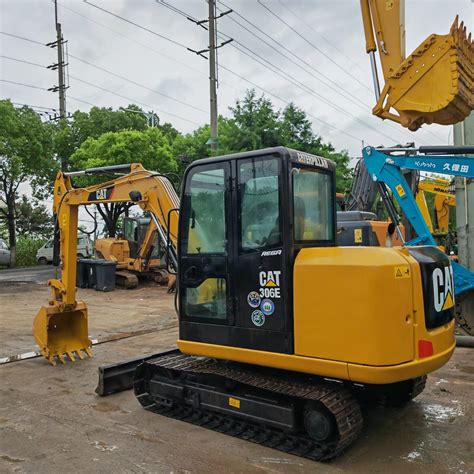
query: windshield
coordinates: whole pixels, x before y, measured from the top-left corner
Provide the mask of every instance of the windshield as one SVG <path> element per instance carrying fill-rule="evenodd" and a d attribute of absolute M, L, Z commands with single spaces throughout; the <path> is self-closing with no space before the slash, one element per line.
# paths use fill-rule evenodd
<path fill-rule="evenodd" d="M 294 228 L 294 238 L 296 242 L 317 241 L 330 241 L 334 240 L 334 227 L 333 223 L 334 215 L 334 201 L 332 185 L 332 175 L 311 169 L 294 167 L 292 172 L 293 190 Z"/>

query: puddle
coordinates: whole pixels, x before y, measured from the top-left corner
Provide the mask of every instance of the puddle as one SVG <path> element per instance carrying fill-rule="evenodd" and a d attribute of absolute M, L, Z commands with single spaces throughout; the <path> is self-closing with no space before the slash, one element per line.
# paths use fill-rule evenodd
<path fill-rule="evenodd" d="M 11 463 L 19 463 L 24 462 L 24 459 L 14 458 L 11 457 L 7 455 L 0 455 L 0 459 Z"/>
<path fill-rule="evenodd" d="M 92 443 L 95 448 L 103 452 L 112 452 L 119 448 L 118 447 L 114 445 L 108 445 L 105 443 L 101 441 L 95 441 Z"/>
<path fill-rule="evenodd" d="M 463 416 L 464 412 L 460 405 L 456 406 L 449 406 L 438 404 L 430 404 L 422 406 L 425 418 L 431 421 L 451 422 L 458 417 Z M 453 403 L 460 403 L 458 402 L 453 400 Z"/>
<path fill-rule="evenodd" d="M 417 447 L 405 456 L 403 456 L 403 459 L 408 460 L 406 461 L 412 462 L 422 457 L 422 455 L 420 451 L 424 446 L 424 442 L 422 441 Z"/>

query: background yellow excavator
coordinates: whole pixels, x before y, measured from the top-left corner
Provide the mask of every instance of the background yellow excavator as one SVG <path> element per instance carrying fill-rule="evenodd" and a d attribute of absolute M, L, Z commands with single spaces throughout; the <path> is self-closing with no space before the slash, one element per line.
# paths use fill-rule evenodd
<path fill-rule="evenodd" d="M 455 196 L 454 185 L 448 180 L 440 178 L 425 178 L 418 183 L 416 198 L 417 203 L 430 230 L 433 235 L 445 236 L 449 230 L 450 208 L 456 206 L 456 200 Z M 434 225 L 427 202 L 425 193 L 434 194 Z"/>
<path fill-rule="evenodd" d="M 414 131 L 424 124 L 436 123 L 446 125 L 452 125 L 465 119 L 474 107 L 474 49 L 471 37 L 463 23 L 456 18 L 448 34 L 444 35 L 431 34 L 407 58 L 405 50 L 405 0 L 361 0 L 361 7 L 367 51 L 370 55 L 376 102 L 373 113 L 381 118 L 393 120 Z M 375 54 L 378 48 L 384 79 L 384 87 L 380 90 Z"/>
<path fill-rule="evenodd" d="M 161 284 L 168 284 L 169 277 L 163 257 L 165 251 L 164 246 L 156 229 L 156 225 L 152 217 L 123 217 L 122 233 L 117 237 L 95 239 L 95 252 L 98 257 L 116 263 L 116 283 L 129 289 L 137 286 L 140 278 L 152 280 Z"/>

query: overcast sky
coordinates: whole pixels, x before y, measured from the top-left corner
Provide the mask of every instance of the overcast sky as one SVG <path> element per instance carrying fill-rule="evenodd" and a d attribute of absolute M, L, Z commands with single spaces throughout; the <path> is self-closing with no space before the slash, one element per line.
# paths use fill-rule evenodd
<path fill-rule="evenodd" d="M 219 114 L 228 115 L 230 106 L 250 88 L 255 87 L 260 94 L 263 88 L 276 107 L 283 108 L 290 100 L 310 114 L 314 130 L 338 149 L 348 149 L 353 157 L 360 153 L 361 141 L 373 145 L 398 143 L 414 140 L 419 144 L 445 144 L 452 141 L 451 127 L 427 126 L 414 134 L 393 123 L 383 122 L 370 114 L 374 102 L 368 57 L 366 53 L 358 0 L 248 0 L 225 0 L 217 6 L 224 11 L 227 5 L 236 10 L 218 21 L 218 27 L 223 39 L 230 35 L 236 41 L 219 49 L 220 83 L 218 94 Z M 185 49 L 206 49 L 208 32 L 154 0 L 59 0 L 59 16 L 65 38 L 68 42 L 70 86 L 67 103 L 67 111 L 88 110 L 90 105 L 119 107 L 135 101 L 146 110 L 155 110 L 163 120 L 170 122 L 182 132 L 188 132 L 209 120 L 208 62 Z M 0 55 L 46 66 L 55 62 L 56 51 L 42 45 L 55 39 L 54 6 L 51 0 L 0 0 L 1 31 L 43 43 L 37 44 L 0 34 Z M 406 0 L 407 53 L 411 51 L 431 33 L 446 34 L 457 13 L 473 29 L 474 3 L 470 0 Z M 17 62 L 2 57 L 0 61 L 0 78 L 46 89 L 57 84 L 57 74 L 45 68 Z M 21 104 L 57 108 L 57 94 L 38 89 L 0 82 L 0 96 Z M 195 18 L 202 19 L 207 16 L 206 0 L 169 0 L 169 3 Z M 252 51 L 275 66 L 280 75 L 238 50 Z M 107 10 L 156 33 L 148 32 L 98 9 L 91 4 Z M 77 57 L 103 69 L 99 70 L 80 61 Z M 136 83 L 108 74 L 104 69 Z M 278 19 L 275 15 L 295 29 L 299 35 Z M 172 39 L 175 43 L 160 38 L 157 34 Z M 293 62 L 280 55 L 279 51 L 291 58 Z M 259 40 L 256 35 L 264 39 L 271 47 Z M 262 30 L 257 31 L 246 19 Z"/>

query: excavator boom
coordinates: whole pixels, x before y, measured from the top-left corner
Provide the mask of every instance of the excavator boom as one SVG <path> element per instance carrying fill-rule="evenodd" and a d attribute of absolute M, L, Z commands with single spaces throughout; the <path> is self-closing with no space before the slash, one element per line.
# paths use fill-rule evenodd
<path fill-rule="evenodd" d="M 455 19 L 448 34 L 444 35 L 431 34 L 407 58 L 405 54 L 404 0 L 361 0 L 361 8 L 366 44 L 366 50 L 370 54 L 376 99 L 376 104 L 372 112 L 381 118 L 395 121 L 415 132 L 424 124 L 438 123 L 444 125 L 452 125 L 465 119 L 474 108 L 474 45 L 471 37 L 463 23 Z M 384 78 L 384 85 L 381 91 L 379 87 L 375 55 L 378 49 Z"/>

